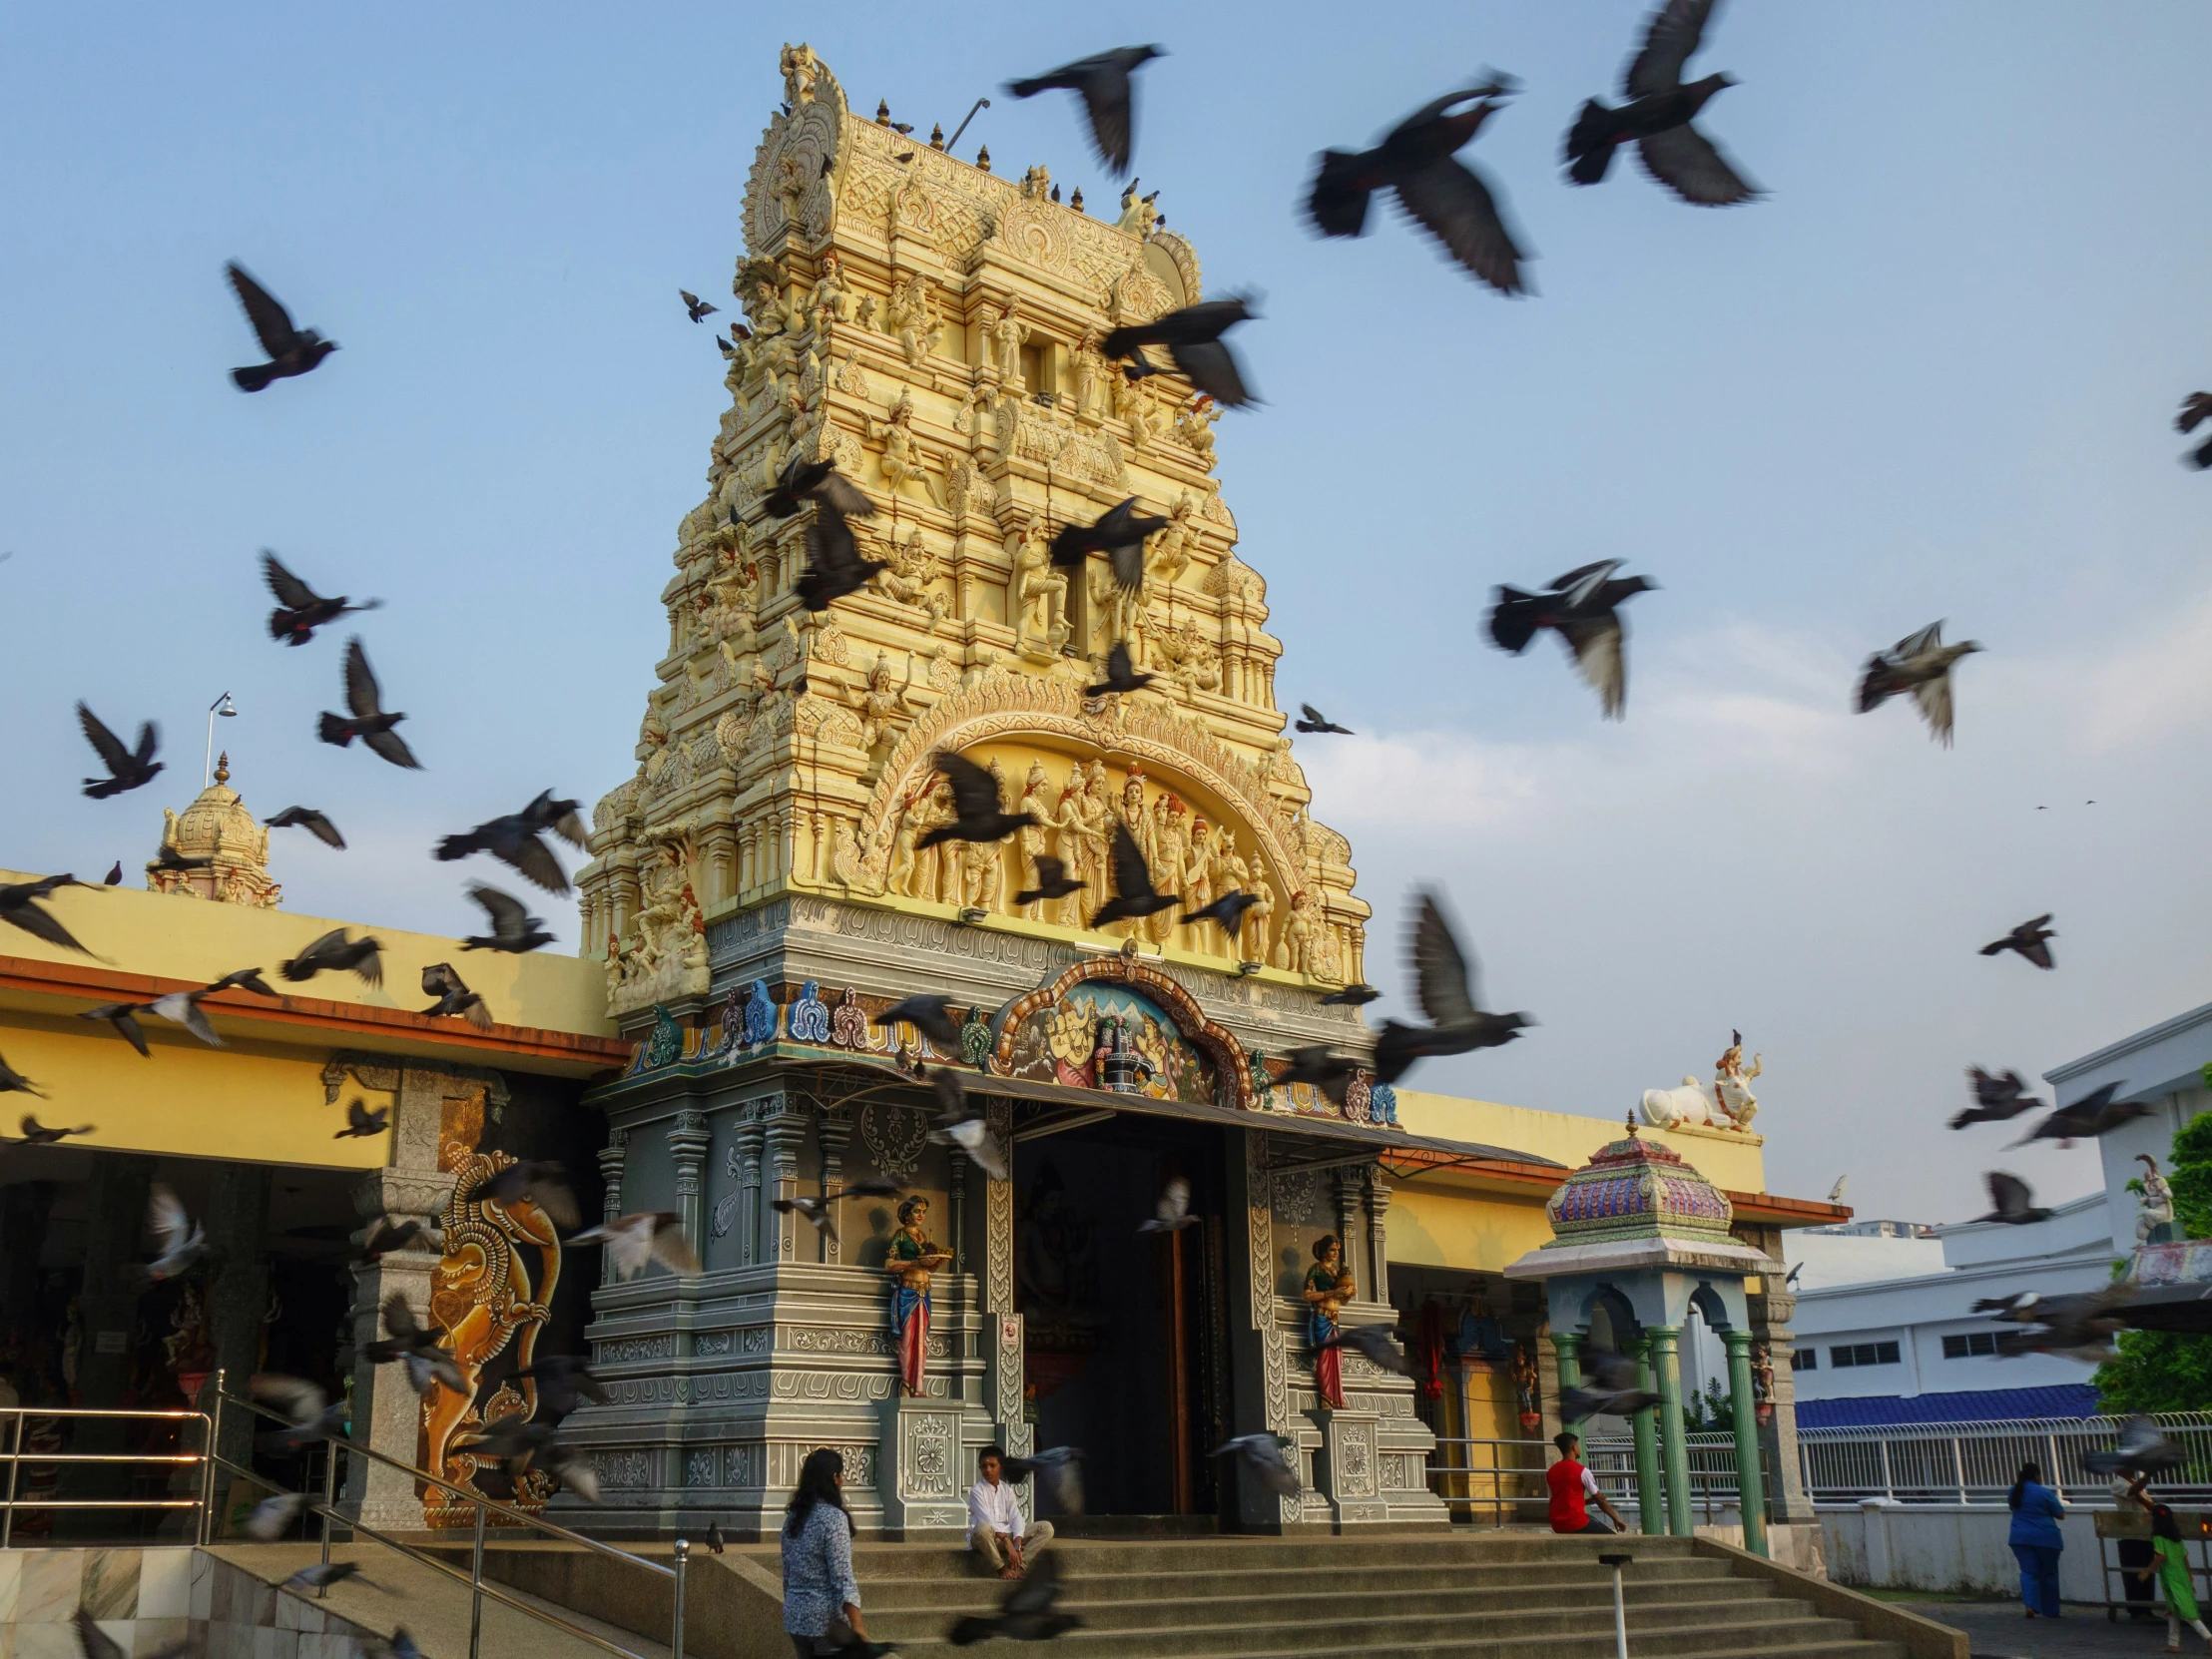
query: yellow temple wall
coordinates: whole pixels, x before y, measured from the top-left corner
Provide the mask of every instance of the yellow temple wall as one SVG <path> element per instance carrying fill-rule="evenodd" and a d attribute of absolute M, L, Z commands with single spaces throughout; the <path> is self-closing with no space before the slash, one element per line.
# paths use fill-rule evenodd
<path fill-rule="evenodd" d="M 1602 1146 L 1623 1136 L 1626 1127 L 1621 1117 L 1586 1117 L 1399 1088 L 1396 1092 L 1400 1125 L 1411 1133 L 1479 1143 L 1549 1159 L 1571 1168 L 1581 1167 Z M 1756 1133 L 1695 1127 L 1662 1131 L 1639 1123 L 1637 1134 L 1661 1141 L 1718 1186 L 1731 1191 L 1765 1193 L 1762 1137 Z"/>

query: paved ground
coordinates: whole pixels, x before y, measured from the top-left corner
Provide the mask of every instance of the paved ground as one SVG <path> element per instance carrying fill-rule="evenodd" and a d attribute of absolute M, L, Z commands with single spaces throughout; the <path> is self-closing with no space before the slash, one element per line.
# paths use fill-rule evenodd
<path fill-rule="evenodd" d="M 2160 1654 L 2164 1650 L 2166 1627 L 2163 1619 L 2131 1621 L 2124 1614 L 2117 1623 L 2108 1622 L 2101 1608 L 2069 1606 L 2061 1620 L 2027 1620 L 2018 1602 L 1948 1602 L 1912 1600 L 1910 1610 L 1968 1632 L 1974 1659 L 2103 1659 L 2107 1656 Z M 2184 1630 L 2184 1653 L 2203 1652 L 2203 1643 Z"/>

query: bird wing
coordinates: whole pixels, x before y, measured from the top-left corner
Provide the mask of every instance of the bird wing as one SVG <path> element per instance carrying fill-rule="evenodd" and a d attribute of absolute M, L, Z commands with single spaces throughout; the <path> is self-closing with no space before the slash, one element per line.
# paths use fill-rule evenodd
<path fill-rule="evenodd" d="M 422 1327 L 417 1323 L 403 1294 L 395 1291 L 385 1299 L 381 1307 L 382 1316 L 387 1330 L 392 1338 L 402 1343 L 411 1343 L 424 1335 Z"/>
<path fill-rule="evenodd" d="M 1056 1554 L 1045 1552 L 1037 1555 L 1024 1574 L 1007 1592 L 1003 1605 L 1004 1615 L 1034 1617 L 1047 1613 L 1060 1594 Z"/>
<path fill-rule="evenodd" d="M 0 911 L 0 916 L 20 928 L 49 943 L 90 955 L 90 951 L 67 930 L 62 923 L 32 900 L 27 900 Z"/>
<path fill-rule="evenodd" d="M 1553 578 L 1548 586 L 1561 597 L 1564 608 L 1576 609 L 1586 604 L 1613 571 L 1621 567 L 1626 561 L 1617 558 L 1590 563 Z"/>
<path fill-rule="evenodd" d="M 1417 998 L 1424 1013 L 1439 1027 L 1470 1024 L 1476 1016 L 1474 972 L 1452 933 L 1433 893 L 1422 893 L 1410 947 L 1411 962 L 1416 978 Z"/>
<path fill-rule="evenodd" d="M 1325 727 L 1330 723 L 1311 703 L 1301 703 L 1301 713 L 1305 720 L 1311 723 L 1318 729 Z"/>
<path fill-rule="evenodd" d="M 199 1005 L 199 993 L 171 993 L 148 1005 L 155 1014 L 181 1025 L 206 1044 L 218 1047 L 225 1046 Z"/>
<path fill-rule="evenodd" d="M 1116 822 L 1112 851 L 1112 861 L 1115 895 L 1122 898 L 1149 898 L 1157 895 L 1153 879 L 1140 847 L 1126 825 Z"/>
<path fill-rule="evenodd" d="M 1189 1182 L 1180 1176 L 1170 1180 L 1156 1206 L 1156 1214 L 1159 1220 L 1169 1223 L 1178 1222 L 1189 1213 L 1191 1193 Z"/>
<path fill-rule="evenodd" d="M 876 512 L 875 506 L 858 487 L 832 467 L 814 491 L 817 499 L 834 508 L 846 517 L 870 517 Z"/>
<path fill-rule="evenodd" d="M 1678 89 L 1687 60 L 1697 51 L 1715 0 L 1669 0 L 1649 21 L 1640 50 L 1624 68 L 1622 82 L 1623 93 L 1632 98 Z"/>
<path fill-rule="evenodd" d="M 88 706 L 81 702 L 76 706 L 79 722 L 85 736 L 111 774 L 126 775 L 133 767 L 133 755 L 90 710 Z"/>
<path fill-rule="evenodd" d="M 277 560 L 272 551 L 265 549 L 261 556 L 266 582 L 280 606 L 293 610 L 304 609 L 319 603 L 319 597 Z"/>
<path fill-rule="evenodd" d="M 533 834 L 523 839 L 510 862 L 530 881 L 554 893 L 566 893 L 570 888 L 569 880 L 558 859 L 542 839 Z"/>
<path fill-rule="evenodd" d="M 310 1423 L 321 1415 L 327 1403 L 327 1396 L 321 1388 L 300 1379 L 278 1374 L 260 1374 L 252 1378 L 250 1387 L 255 1397 L 269 1402 L 276 1408 L 285 1413 L 295 1425 Z"/>
<path fill-rule="evenodd" d="M 1900 640 L 1887 655 L 1892 663 L 1902 663 L 1940 646 L 1942 622 L 1939 620 Z"/>
<path fill-rule="evenodd" d="M 2025 1182 L 2007 1172 L 1993 1171 L 1986 1174 L 1985 1179 L 1994 1212 L 2001 1217 L 2019 1214 L 2032 1207 L 2032 1192 Z"/>
<path fill-rule="evenodd" d="M 287 966 L 298 971 L 285 973 L 287 978 L 304 979 L 329 966 L 330 956 L 345 943 L 345 929 L 341 927 L 329 931 L 312 941 L 297 954 Z"/>
<path fill-rule="evenodd" d="M 1951 741 L 1953 721 L 1951 692 L 1948 674 L 1946 672 L 1934 678 L 1920 682 L 1912 688 L 1912 694 L 1933 735 L 1947 747 Z"/>
<path fill-rule="evenodd" d="M 931 1080 L 937 1096 L 940 1109 L 946 1122 L 962 1121 L 970 1115 L 964 1085 L 958 1074 L 947 1068 L 940 1067 L 931 1073 Z"/>
<path fill-rule="evenodd" d="M 1145 552 L 1142 540 L 1113 544 L 1108 550 L 1110 564 L 1116 584 L 1125 591 L 1135 592 L 1142 589 L 1145 564 Z"/>
<path fill-rule="evenodd" d="M 297 331 L 286 309 L 235 262 L 226 266 L 228 277 L 265 351 L 273 358 L 282 355 L 297 342 Z"/>
<path fill-rule="evenodd" d="M 851 570 L 860 563 L 857 546 L 843 512 L 827 500 L 820 500 L 816 515 L 805 531 L 805 544 L 810 564 L 822 572 L 841 574 Z"/>
<path fill-rule="evenodd" d="M 349 639 L 344 666 L 345 698 L 349 709 L 357 720 L 370 721 L 381 716 L 380 689 L 367 660 L 360 639 Z"/>
<path fill-rule="evenodd" d="M 1171 350 L 1178 367 L 1197 389 L 1207 392 L 1226 407 L 1243 407 L 1253 400 L 1243 381 L 1236 359 L 1226 344 L 1218 338 L 1171 345 Z"/>
<path fill-rule="evenodd" d="M 362 741 L 365 747 L 389 763 L 407 770 L 421 770 L 420 765 L 403 739 L 393 732 L 387 730 L 365 734 Z"/>
<path fill-rule="evenodd" d="M 449 964 L 442 962 L 425 966 L 421 972 L 420 983 L 423 994 L 442 997 L 450 992 L 467 989 Z"/>
<path fill-rule="evenodd" d="M 147 1217 L 147 1228 L 156 1238 L 160 1255 L 171 1255 L 189 1239 L 192 1229 L 191 1219 L 174 1191 L 165 1184 L 155 1183 L 149 1189 Z"/>
<path fill-rule="evenodd" d="M 687 1276 L 698 1275 L 702 1270 L 702 1265 L 683 1232 L 679 1219 L 674 1214 L 657 1217 L 651 1240 L 651 1254 L 677 1274 Z"/>
<path fill-rule="evenodd" d="M 1561 624 L 1559 631 L 1581 677 L 1599 693 L 1606 718 L 1620 718 L 1625 704 L 1624 627 L 1616 615 L 1593 619 L 1573 619 Z"/>
<path fill-rule="evenodd" d="M 1102 164 L 1118 177 L 1129 171 L 1133 142 L 1133 87 L 1130 72 L 1117 61 L 1096 62 L 1079 80 L 1076 88 L 1084 103 L 1095 153 Z"/>
<path fill-rule="evenodd" d="M 1397 199 L 1401 207 L 1439 242 L 1455 261 L 1499 293 L 1514 294 L 1526 291 L 1520 269 L 1522 253 L 1504 225 L 1489 187 L 1475 172 L 1448 156 L 1395 180 Z"/>
<path fill-rule="evenodd" d="M 118 1642 L 101 1629 L 91 1613 L 81 1606 L 74 1615 L 75 1628 L 83 1659 L 128 1659 L 125 1651 Z"/>
<path fill-rule="evenodd" d="M 559 1226 L 572 1228 L 578 1225 L 580 1216 L 573 1193 L 565 1183 L 557 1178 L 547 1177 L 528 1181 L 525 1195 L 549 1218 Z"/>
<path fill-rule="evenodd" d="M 952 794 L 956 816 L 962 823 L 972 823 L 998 816 L 1004 810 L 997 783 L 985 768 L 951 751 L 939 751 L 933 757 L 933 764 L 945 778 Z"/>
<path fill-rule="evenodd" d="M 485 910 L 495 937 L 519 937 L 527 931 L 528 917 L 526 906 L 504 891 L 484 885 L 476 885 L 468 889 L 469 896 Z"/>
<path fill-rule="evenodd" d="M 1763 194 L 1757 186 L 1745 179 L 1721 150 L 1693 125 L 1686 123 L 1638 140 L 1638 157 L 1653 179 L 1691 204 L 1713 206 L 1735 205 Z"/>

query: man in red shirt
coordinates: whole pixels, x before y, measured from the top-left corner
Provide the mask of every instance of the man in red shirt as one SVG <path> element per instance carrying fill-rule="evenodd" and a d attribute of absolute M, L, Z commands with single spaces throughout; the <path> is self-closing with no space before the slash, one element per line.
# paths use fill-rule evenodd
<path fill-rule="evenodd" d="M 1568 1430 L 1553 1437 L 1561 1458 L 1545 1472 L 1549 1491 L 1549 1519 L 1552 1532 L 1566 1534 L 1607 1534 L 1626 1530 L 1625 1523 L 1598 1486 L 1593 1474 L 1577 1459 L 1578 1437 Z M 1586 1504 L 1593 1499 L 1613 1524 L 1590 1517 Z"/>

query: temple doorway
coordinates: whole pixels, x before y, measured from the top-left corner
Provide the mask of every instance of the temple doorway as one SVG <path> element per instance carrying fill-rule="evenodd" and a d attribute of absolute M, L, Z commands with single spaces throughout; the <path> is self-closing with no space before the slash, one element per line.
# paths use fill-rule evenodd
<path fill-rule="evenodd" d="M 1038 1448 L 1069 1444 L 1083 1448 L 1087 1514 L 1094 1516 L 1214 1516 L 1220 1500 L 1210 1450 L 1227 1436 L 1230 1411 L 1226 1287 L 1222 1276 L 1224 1180 L 1220 1131 L 1149 1117 L 1122 1116 L 1015 1145 L 1017 1303 L 1025 1317 L 1026 1403 Z M 1173 1232 L 1141 1232 L 1171 1179 L 1189 1181 L 1196 1224 Z M 1048 1497 L 1039 1503 L 1040 1514 L 1057 1520 Z"/>

